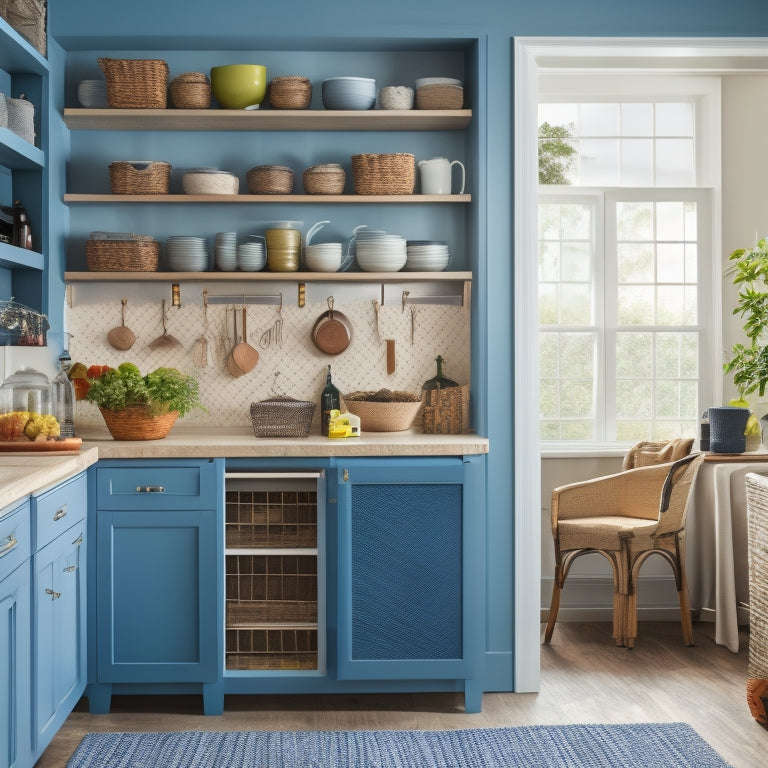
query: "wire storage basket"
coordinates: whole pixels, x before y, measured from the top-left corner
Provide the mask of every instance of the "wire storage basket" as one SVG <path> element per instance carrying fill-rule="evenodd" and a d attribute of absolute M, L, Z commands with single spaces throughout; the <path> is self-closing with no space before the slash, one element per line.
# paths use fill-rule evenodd
<path fill-rule="evenodd" d="M 159 244 L 152 236 L 129 233 L 117 233 L 93 232 L 90 238 L 86 243 L 86 258 L 88 269 L 92 271 L 111 271 L 144 272 L 157 271 L 159 259 Z"/>
<path fill-rule="evenodd" d="M 275 396 L 270 399 L 252 403 L 250 410 L 255 436 L 264 438 L 291 437 L 308 437 L 316 403 L 309 401 L 302 401 L 282 396 Z"/>
<path fill-rule="evenodd" d="M 290 194 L 293 188 L 294 172 L 289 167 L 277 165 L 263 165 L 251 168 L 247 174 L 248 187 L 251 194 Z"/>
<path fill-rule="evenodd" d="M 172 166 L 168 162 L 154 161 L 140 167 L 129 161 L 116 161 L 109 164 L 109 171 L 112 194 L 168 194 L 170 185 L 170 174 Z"/>
<path fill-rule="evenodd" d="M 209 77 L 203 73 L 189 72 L 177 76 L 170 82 L 170 96 L 174 107 L 182 109 L 208 109 L 211 105 L 211 85 Z"/>
<path fill-rule="evenodd" d="M 165 109 L 167 102 L 168 74 L 167 61 L 155 59 L 123 59 L 99 58 L 98 63 L 105 76 L 109 108 L 152 108 Z"/>
<path fill-rule="evenodd" d="M 352 168 L 354 188 L 355 193 L 359 195 L 407 195 L 413 193 L 415 185 L 415 155 L 408 153 L 396 153 L 392 154 L 360 154 L 352 156 Z"/>
<path fill-rule="evenodd" d="M 302 179 L 303 186 L 306 193 L 314 195 L 333 194 L 342 194 L 345 186 L 346 176 L 344 169 L 340 164 L 320 164 L 308 168 L 303 172 Z"/>

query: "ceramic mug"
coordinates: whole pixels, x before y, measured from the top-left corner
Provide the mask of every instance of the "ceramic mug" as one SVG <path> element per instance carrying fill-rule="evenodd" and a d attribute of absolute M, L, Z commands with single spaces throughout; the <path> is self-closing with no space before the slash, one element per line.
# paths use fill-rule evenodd
<path fill-rule="evenodd" d="M 419 161 L 418 166 L 420 175 L 421 193 L 436 195 L 451 194 L 452 182 L 452 166 L 457 165 L 461 170 L 461 187 L 458 194 L 463 194 L 465 186 L 465 168 L 459 160 L 450 161 L 442 157 Z"/>

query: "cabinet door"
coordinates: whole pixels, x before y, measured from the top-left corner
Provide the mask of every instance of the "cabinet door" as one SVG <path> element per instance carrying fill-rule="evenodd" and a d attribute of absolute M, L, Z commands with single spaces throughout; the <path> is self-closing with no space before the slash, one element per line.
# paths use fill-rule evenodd
<path fill-rule="evenodd" d="M 81 521 L 38 552 L 34 557 L 35 616 L 33 637 L 34 679 L 33 731 L 35 752 L 38 756 L 48 744 L 77 702 L 85 689 L 87 668 L 86 621 L 86 569 L 85 522 Z"/>
<path fill-rule="evenodd" d="M 101 511 L 97 512 L 97 633 L 99 682 L 143 682 L 158 683 L 215 681 L 220 660 L 218 638 L 223 630 L 217 623 L 217 601 L 221 578 L 217 571 L 217 552 L 220 542 L 214 510 Z"/>
<path fill-rule="evenodd" d="M 413 679 L 468 678 L 477 676 L 481 630 L 482 581 L 479 568 L 482 525 L 475 530 L 467 519 L 468 470 L 461 458 L 398 460 L 353 460 L 340 463 L 338 482 L 339 526 L 339 620 L 338 677 L 352 679 Z"/>
<path fill-rule="evenodd" d="M 30 665 L 30 586 L 29 565 L 28 560 L 0 582 L 0 681 L 0 768 L 12 768 L 31 764 Z"/>

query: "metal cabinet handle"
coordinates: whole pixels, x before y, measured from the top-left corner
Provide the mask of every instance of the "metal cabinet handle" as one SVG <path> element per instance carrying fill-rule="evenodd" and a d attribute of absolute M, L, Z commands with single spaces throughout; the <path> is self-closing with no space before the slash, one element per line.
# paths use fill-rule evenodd
<path fill-rule="evenodd" d="M 53 521 L 57 521 L 61 519 L 67 515 L 67 509 L 66 505 L 61 506 L 53 516 Z"/>
<path fill-rule="evenodd" d="M 7 543 L 3 544 L 0 548 L 0 558 L 10 553 L 18 544 L 17 540 L 12 533 L 7 538 Z"/>
<path fill-rule="evenodd" d="M 136 491 L 138 493 L 164 493 L 166 489 L 162 486 L 137 486 Z"/>
<path fill-rule="evenodd" d="M 60 598 L 61 594 L 60 592 L 57 592 L 49 588 L 45 588 L 45 594 L 50 595 L 52 600 L 52 601 L 57 599 Z"/>
<path fill-rule="evenodd" d="M 72 543 L 73 546 L 75 546 L 79 547 L 83 542 L 83 536 L 81 533 L 78 538 L 74 541 Z"/>
<path fill-rule="evenodd" d="M 77 565 L 73 565 L 71 566 L 65 567 L 63 570 L 64 573 L 70 573 L 75 571 L 78 570 L 79 566 Z"/>

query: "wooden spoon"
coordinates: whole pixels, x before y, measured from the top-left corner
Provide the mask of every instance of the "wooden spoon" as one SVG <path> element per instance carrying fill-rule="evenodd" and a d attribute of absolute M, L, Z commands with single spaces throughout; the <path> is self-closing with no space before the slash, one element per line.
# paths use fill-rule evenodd
<path fill-rule="evenodd" d="M 113 348 L 123 351 L 130 349 L 133 345 L 136 339 L 135 335 L 130 329 L 125 326 L 125 311 L 127 303 L 127 299 L 121 299 L 121 310 L 122 320 L 121 325 L 110 330 L 107 335 L 107 340 Z"/>
<path fill-rule="evenodd" d="M 247 327 L 246 323 L 247 309 L 243 306 L 242 315 L 242 339 L 232 351 L 232 358 L 236 365 L 244 373 L 250 372 L 257 365 L 259 358 L 259 352 L 247 342 Z"/>
<path fill-rule="evenodd" d="M 225 363 L 228 372 L 234 377 L 242 376 L 245 372 L 238 366 L 234 359 L 233 352 L 234 354 L 234 347 L 227 355 Z M 235 348 L 239 345 L 237 325 L 237 311 L 234 307 L 232 311 L 233 315 L 234 337 Z"/>

